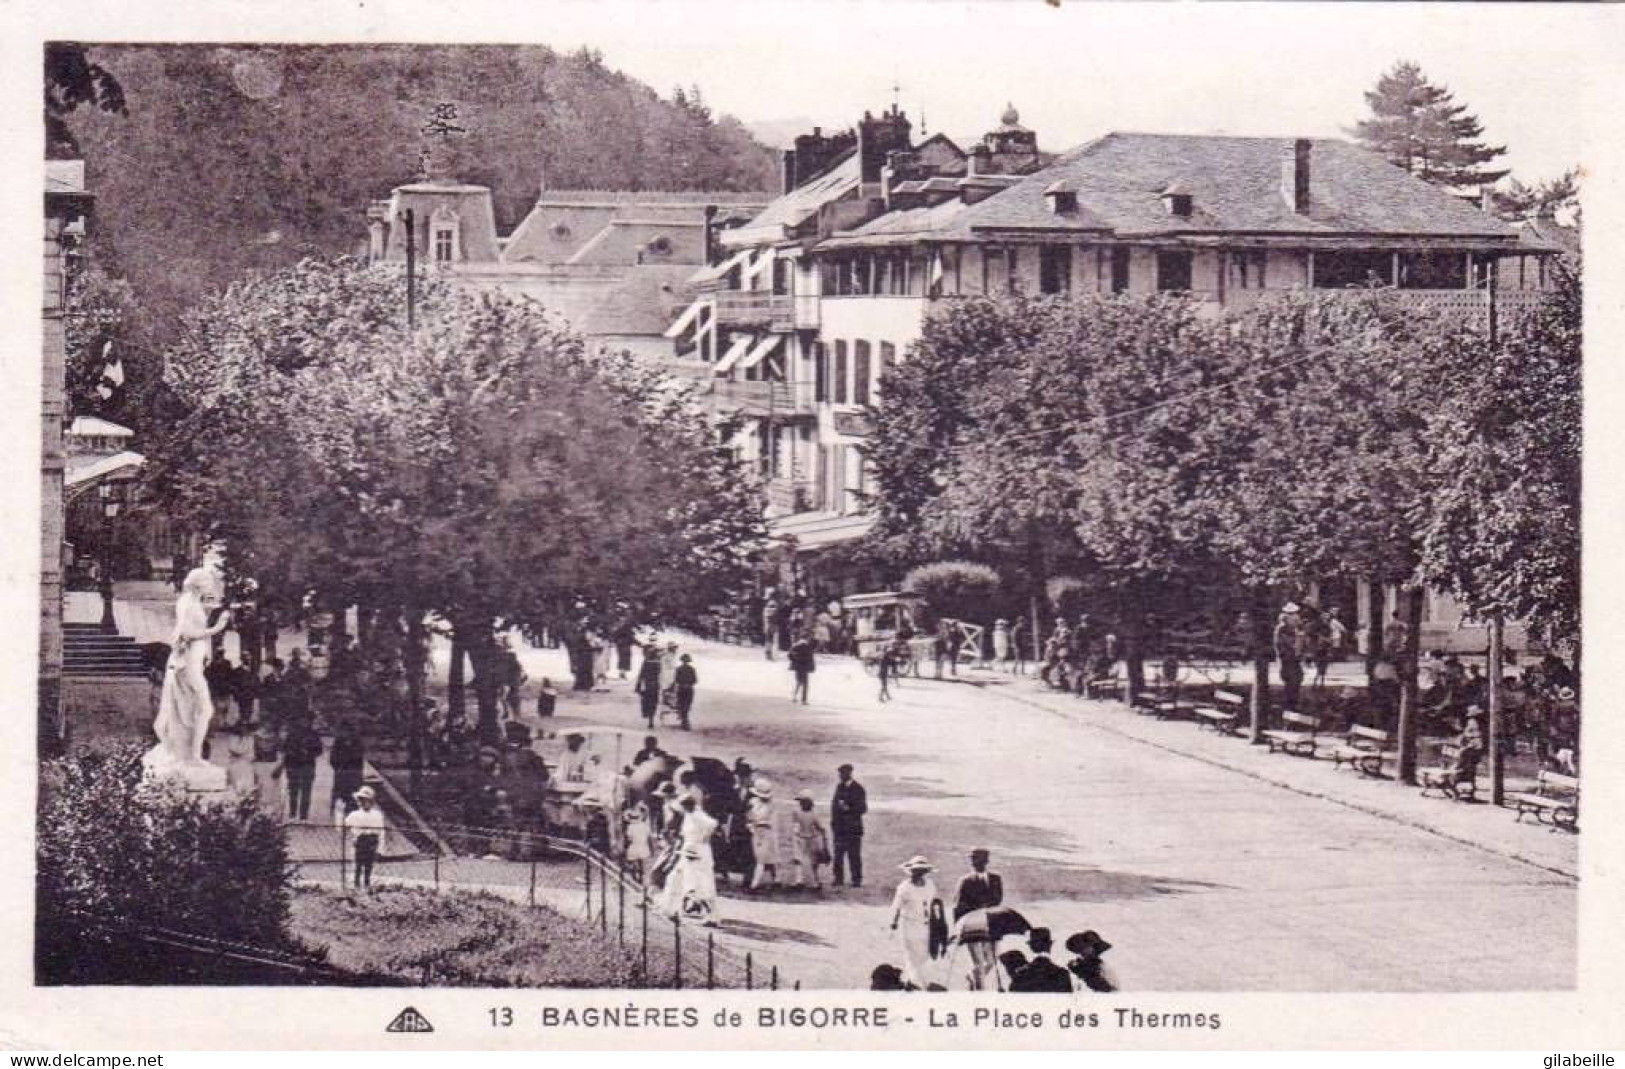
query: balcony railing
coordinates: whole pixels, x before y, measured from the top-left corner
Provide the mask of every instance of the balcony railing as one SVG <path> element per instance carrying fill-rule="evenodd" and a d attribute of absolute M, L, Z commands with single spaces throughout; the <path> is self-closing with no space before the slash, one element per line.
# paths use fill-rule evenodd
<path fill-rule="evenodd" d="M 1452 317 L 1458 317 L 1472 326 L 1487 328 L 1492 298 L 1490 292 L 1480 289 L 1387 289 L 1381 291 L 1384 297 L 1418 309 L 1430 309 Z M 1498 325 L 1506 328 L 1538 309 L 1547 294 L 1537 290 L 1495 290 L 1493 297 Z M 1344 290 L 1322 289 L 1290 291 L 1289 290 L 1231 290 L 1224 295 L 1223 305 L 1226 310 L 1245 310 L 1290 292 L 1309 293 L 1319 296 L 1331 294 L 1366 295 L 1371 291 L 1356 289 Z"/>
<path fill-rule="evenodd" d="M 723 325 L 765 327 L 776 332 L 817 329 L 820 324 L 818 295 L 777 294 L 766 291 L 717 290 L 715 298 L 718 319 Z"/>
<path fill-rule="evenodd" d="M 720 411 L 731 411 L 754 417 L 788 417 L 802 415 L 811 415 L 815 412 L 812 383 L 716 379 L 711 382 L 710 397 L 713 409 Z"/>
<path fill-rule="evenodd" d="M 771 321 L 773 296 L 765 291 L 720 290 L 715 295 L 717 317 L 720 323 L 731 326 L 767 326 Z"/>

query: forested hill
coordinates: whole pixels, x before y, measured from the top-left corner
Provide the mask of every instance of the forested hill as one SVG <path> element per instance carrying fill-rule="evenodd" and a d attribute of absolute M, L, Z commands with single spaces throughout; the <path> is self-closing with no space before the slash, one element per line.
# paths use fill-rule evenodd
<path fill-rule="evenodd" d="M 309 255 L 352 252 L 364 245 L 366 204 L 417 174 L 422 128 L 437 103 L 455 102 L 465 134 L 453 136 L 459 177 L 493 188 L 499 229 L 505 233 L 525 215 L 543 180 L 550 188 L 771 191 L 777 183 L 775 155 L 732 118 L 712 116 L 693 90 L 663 101 L 651 88 L 612 69 L 593 51 L 564 55 L 540 46 L 459 46 L 223 47 L 205 46 L 94 46 L 88 51 L 124 88 L 127 116 L 81 108 L 68 117 L 96 197 L 97 258 L 103 268 L 130 281 L 141 312 L 137 332 L 156 346 L 173 336 L 175 317 L 203 293 L 255 269 L 273 268 Z"/>

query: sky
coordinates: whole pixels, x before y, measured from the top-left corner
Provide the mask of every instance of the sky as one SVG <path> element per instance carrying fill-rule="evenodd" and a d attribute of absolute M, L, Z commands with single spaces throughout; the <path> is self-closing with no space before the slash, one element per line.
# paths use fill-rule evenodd
<path fill-rule="evenodd" d="M 1587 132 L 1573 104 L 1625 54 L 1622 22 L 1586 5 L 1081 3 L 1065 0 L 1056 8 L 1037 0 L 967 3 L 933 0 L 705 5 L 655 0 L 642 3 L 556 3 L 546 7 L 545 41 L 558 48 L 595 47 L 615 66 L 668 95 L 674 85 L 698 84 L 710 106 L 749 123 L 802 118 L 829 128 L 850 126 L 866 109 L 879 110 L 898 98 L 912 119 L 924 112 L 927 128 L 958 138 L 978 136 L 993 126 L 1009 101 L 1047 149 L 1062 150 L 1111 130 L 1268 135 L 1341 136 L 1365 111 L 1363 93 L 1400 58 L 1413 60 L 1479 116 L 1489 141 L 1509 147 L 1504 161 L 1527 180 L 1554 176 L 1584 161 Z"/>

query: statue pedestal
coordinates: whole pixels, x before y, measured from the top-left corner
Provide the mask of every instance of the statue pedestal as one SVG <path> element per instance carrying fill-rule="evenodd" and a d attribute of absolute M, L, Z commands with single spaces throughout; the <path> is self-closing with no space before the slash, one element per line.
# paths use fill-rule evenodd
<path fill-rule="evenodd" d="M 151 750 L 141 759 L 147 779 L 158 781 L 169 781 L 181 784 L 190 792 L 199 793 L 224 792 L 227 786 L 226 769 L 207 762 L 177 760 L 164 746 L 158 745 Z"/>

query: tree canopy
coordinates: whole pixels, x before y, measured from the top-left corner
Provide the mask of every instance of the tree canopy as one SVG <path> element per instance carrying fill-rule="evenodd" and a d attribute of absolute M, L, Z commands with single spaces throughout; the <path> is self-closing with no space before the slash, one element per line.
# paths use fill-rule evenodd
<path fill-rule="evenodd" d="M 1357 122 L 1351 132 L 1361 143 L 1422 180 L 1448 188 L 1473 193 L 1505 176 L 1509 172 L 1489 166 L 1505 152 L 1505 147 L 1484 143 L 1482 123 L 1443 86 L 1431 82 L 1415 62 L 1403 61 L 1379 77 L 1375 87 L 1364 95 L 1371 115 Z"/>
<path fill-rule="evenodd" d="M 761 507 L 720 436 L 683 386 L 625 355 L 595 355 L 536 302 L 496 292 L 474 293 L 426 283 L 415 333 L 402 326 L 401 273 L 392 267 L 307 261 L 286 272 L 237 283 L 193 312 L 169 364 L 171 386 L 189 408 L 158 456 L 158 489 L 193 529 L 217 532 L 234 573 L 253 577 L 268 596 L 294 600 L 313 590 L 330 606 L 356 605 L 448 620 L 479 661 L 496 626 L 555 627 L 581 613 L 626 601 L 642 618 L 691 619 L 743 581 L 763 541 Z"/>

